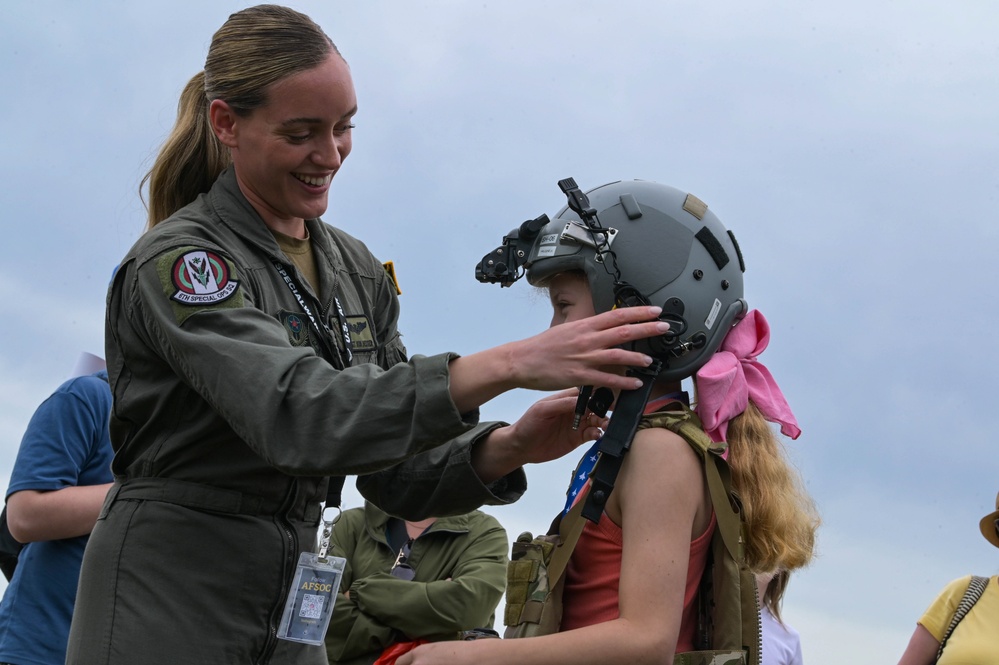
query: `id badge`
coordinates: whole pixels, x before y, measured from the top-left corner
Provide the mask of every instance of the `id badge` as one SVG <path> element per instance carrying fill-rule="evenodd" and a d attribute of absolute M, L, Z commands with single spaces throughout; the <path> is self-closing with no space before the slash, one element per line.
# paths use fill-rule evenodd
<path fill-rule="evenodd" d="M 322 645 L 329 625 L 336 596 L 338 592 L 346 560 L 340 557 L 320 557 L 317 553 L 303 552 L 300 557 L 293 582 L 276 636 L 281 639 L 315 645 Z"/>

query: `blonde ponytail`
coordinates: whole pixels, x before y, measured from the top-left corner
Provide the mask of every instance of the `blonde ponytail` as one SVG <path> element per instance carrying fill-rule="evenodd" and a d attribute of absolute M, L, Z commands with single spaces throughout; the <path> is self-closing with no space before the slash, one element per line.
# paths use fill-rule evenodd
<path fill-rule="evenodd" d="M 209 106 L 204 89 L 205 74 L 201 72 L 193 77 L 183 90 L 179 101 L 177 121 L 171 133 L 162 147 L 153 166 L 143 179 L 140 188 L 148 183 L 149 200 L 147 231 L 193 200 L 200 194 L 208 191 L 218 176 L 230 163 L 229 153 L 215 135 L 210 125 L 208 113 Z"/>

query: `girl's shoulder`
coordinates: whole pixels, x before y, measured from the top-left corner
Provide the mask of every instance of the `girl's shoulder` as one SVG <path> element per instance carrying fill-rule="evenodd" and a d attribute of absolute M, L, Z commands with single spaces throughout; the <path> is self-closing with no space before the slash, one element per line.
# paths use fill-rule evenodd
<path fill-rule="evenodd" d="M 623 524 L 624 513 L 650 517 L 660 511 L 662 505 L 671 505 L 677 514 L 686 516 L 691 522 L 681 527 L 690 531 L 691 539 L 704 531 L 710 518 L 710 505 L 702 460 L 685 439 L 674 432 L 661 428 L 648 428 L 637 432 L 629 452 L 625 457 L 617 484 L 622 489 L 611 494 L 607 510 L 617 524 Z"/>
<path fill-rule="evenodd" d="M 655 492 L 660 492 L 667 486 L 680 492 L 696 490 L 705 484 L 702 460 L 685 439 L 672 431 L 660 428 L 651 428 L 638 431 L 632 443 L 631 448 L 624 461 L 622 473 L 632 482 L 648 486 Z"/>
<path fill-rule="evenodd" d="M 685 460 L 695 464 L 699 467 L 701 463 L 700 458 L 686 439 L 671 430 L 659 427 L 652 427 L 637 431 L 634 438 L 629 455 L 637 455 L 640 459 L 651 463 L 660 460 L 667 462 L 675 462 L 679 460 Z"/>

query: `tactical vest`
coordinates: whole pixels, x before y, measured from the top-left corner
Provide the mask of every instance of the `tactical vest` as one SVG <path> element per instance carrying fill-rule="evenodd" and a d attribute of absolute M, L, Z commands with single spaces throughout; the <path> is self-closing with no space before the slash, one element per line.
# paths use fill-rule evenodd
<path fill-rule="evenodd" d="M 686 406 L 675 404 L 683 409 L 656 412 L 643 417 L 638 429 L 660 427 L 672 431 L 682 437 L 702 460 L 705 476 L 716 518 L 717 526 L 712 536 L 708 564 L 703 575 L 698 595 L 698 624 L 696 636 L 697 652 L 675 654 L 674 665 L 727 665 L 737 663 L 760 665 L 762 645 L 759 602 L 755 577 L 745 563 L 745 527 L 740 500 L 732 488 L 730 467 L 722 456 L 727 448 L 727 443 L 714 443 L 705 432 L 697 416 Z M 739 660 L 732 651 L 744 651 L 745 660 Z M 728 656 L 718 652 L 731 652 Z"/>

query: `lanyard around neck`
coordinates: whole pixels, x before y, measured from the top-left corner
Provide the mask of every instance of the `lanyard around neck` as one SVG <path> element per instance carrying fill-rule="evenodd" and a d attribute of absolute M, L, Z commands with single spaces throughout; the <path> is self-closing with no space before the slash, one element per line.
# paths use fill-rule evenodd
<path fill-rule="evenodd" d="M 320 342 L 330 359 L 334 357 L 343 358 L 338 348 L 334 349 L 336 345 L 332 343 L 333 333 L 321 319 L 317 319 L 302 294 L 296 283 L 283 264 L 272 258 L 272 264 L 295 297 L 299 305 L 310 321 Z M 334 299 L 338 320 L 340 324 L 346 355 L 346 366 L 349 366 L 352 360 L 352 343 L 349 328 L 339 299 L 334 292 Z"/>

